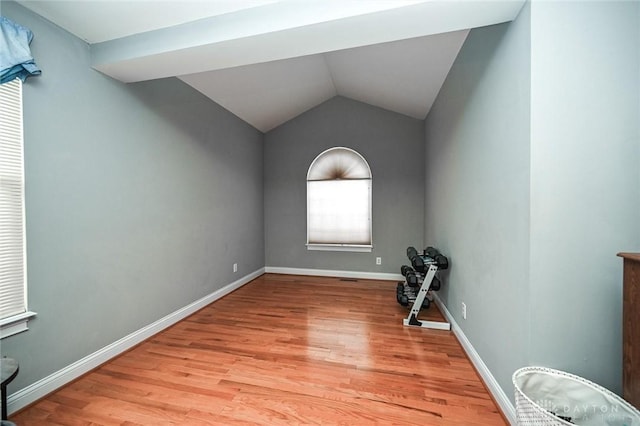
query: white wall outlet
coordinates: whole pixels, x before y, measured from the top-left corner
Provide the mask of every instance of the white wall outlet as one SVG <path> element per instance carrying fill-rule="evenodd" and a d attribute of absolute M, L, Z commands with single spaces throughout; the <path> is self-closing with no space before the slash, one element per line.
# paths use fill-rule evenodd
<path fill-rule="evenodd" d="M 237 272 L 237 263 L 234 263 L 233 266 L 233 271 L 234 273 Z"/>
<path fill-rule="evenodd" d="M 376 257 L 376 265 L 381 265 L 381 257 Z"/>
<path fill-rule="evenodd" d="M 467 320 L 467 307 L 465 303 L 463 301 L 462 304 L 462 315 L 463 319 Z"/>

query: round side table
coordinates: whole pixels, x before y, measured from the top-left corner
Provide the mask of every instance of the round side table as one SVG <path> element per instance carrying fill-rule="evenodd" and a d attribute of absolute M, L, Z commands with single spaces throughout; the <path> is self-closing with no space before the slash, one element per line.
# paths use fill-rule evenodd
<path fill-rule="evenodd" d="M 2 425 L 12 424 L 4 421 L 7 420 L 7 386 L 17 375 L 19 371 L 19 365 L 17 361 L 11 358 L 4 357 L 0 359 L 0 385 L 2 409 L 1 414 Z"/>

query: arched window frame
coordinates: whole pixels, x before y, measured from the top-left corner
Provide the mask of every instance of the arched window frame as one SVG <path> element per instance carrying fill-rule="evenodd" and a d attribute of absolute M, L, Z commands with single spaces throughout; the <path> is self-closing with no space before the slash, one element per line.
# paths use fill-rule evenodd
<path fill-rule="evenodd" d="M 314 159 L 309 167 L 307 174 L 307 250 L 341 251 L 364 252 L 371 252 L 373 247 L 372 228 L 372 174 L 369 164 L 361 154 L 351 148 L 343 147 L 333 147 L 322 152 Z M 357 225 L 357 242 L 348 232 L 343 235 L 334 235 L 330 241 L 318 241 L 312 235 L 318 235 L 318 231 L 313 229 L 314 217 L 312 196 L 314 183 L 323 181 L 337 183 L 341 181 L 352 186 L 352 190 L 357 191 L 357 197 L 364 203 L 363 199 L 366 195 L 366 223 L 362 222 Z M 326 157 L 342 152 L 356 160 L 355 164 L 357 172 L 353 177 L 313 179 L 312 175 L 317 175 L 320 160 L 324 160 L 325 163 L 337 160 Z M 359 190 L 357 182 L 362 182 L 365 188 Z M 365 204 L 357 204 L 356 208 L 365 208 Z M 334 183 L 333 189 L 337 188 Z M 359 192 L 364 189 L 365 193 Z"/>

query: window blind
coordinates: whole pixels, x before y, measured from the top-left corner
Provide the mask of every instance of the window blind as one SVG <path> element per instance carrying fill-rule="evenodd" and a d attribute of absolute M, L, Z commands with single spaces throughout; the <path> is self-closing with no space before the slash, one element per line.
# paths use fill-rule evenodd
<path fill-rule="evenodd" d="M 10 82 L 0 85 L 0 320 L 26 312 L 26 286 L 24 214 L 24 188 L 22 102 L 22 83 L 19 79 L 15 79 Z"/>
<path fill-rule="evenodd" d="M 371 180 L 330 180 L 326 181 L 308 181 L 308 244 L 334 244 L 371 245 L 370 204 L 370 186 Z"/>
<path fill-rule="evenodd" d="M 316 157 L 310 166 L 307 175 L 307 248 L 316 250 L 321 246 L 329 247 L 333 249 L 350 247 L 358 252 L 365 248 L 369 251 L 372 245 L 371 202 L 371 188 L 372 178 L 369 166 L 364 158 L 359 153 L 348 148 L 336 147 L 327 150 Z"/>

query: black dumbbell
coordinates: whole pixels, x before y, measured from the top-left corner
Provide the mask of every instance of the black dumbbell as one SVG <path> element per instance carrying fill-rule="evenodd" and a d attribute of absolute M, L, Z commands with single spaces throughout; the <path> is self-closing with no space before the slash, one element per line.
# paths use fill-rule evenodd
<path fill-rule="evenodd" d="M 411 259 L 412 265 L 415 271 L 422 273 L 426 271 L 425 263 L 421 256 L 416 256 Z"/>
<path fill-rule="evenodd" d="M 402 265 L 401 268 L 401 274 L 406 277 L 408 272 L 413 272 L 413 268 L 407 265 Z"/>
<path fill-rule="evenodd" d="M 410 271 L 412 272 L 407 273 L 406 277 L 406 281 L 409 286 L 412 287 L 418 287 L 419 285 L 419 281 L 414 271 Z"/>
<path fill-rule="evenodd" d="M 441 254 L 439 254 L 434 258 L 435 260 L 437 265 L 440 270 L 444 270 L 448 269 L 448 265 L 449 266 L 447 257 Z"/>
<path fill-rule="evenodd" d="M 424 253 L 425 255 L 435 259 L 436 256 L 440 254 L 440 253 L 436 248 L 429 246 L 424 251 Z"/>
<path fill-rule="evenodd" d="M 441 287 L 441 283 L 439 279 L 435 277 L 434 277 L 430 287 L 430 290 L 437 291 L 439 291 Z"/>
<path fill-rule="evenodd" d="M 413 258 L 419 255 L 418 254 L 417 250 L 413 247 L 411 246 L 407 248 L 407 252 L 406 253 L 409 260 L 413 261 Z"/>

